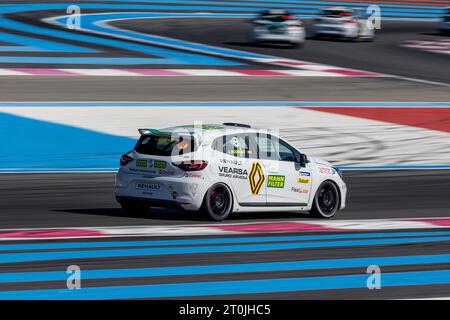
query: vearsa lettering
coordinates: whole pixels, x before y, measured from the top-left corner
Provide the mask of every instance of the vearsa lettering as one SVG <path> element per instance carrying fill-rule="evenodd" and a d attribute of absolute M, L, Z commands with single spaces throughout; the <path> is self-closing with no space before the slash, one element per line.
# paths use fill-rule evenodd
<path fill-rule="evenodd" d="M 242 175 L 246 175 L 248 174 L 246 169 L 238 168 L 223 167 L 219 167 L 219 171 L 225 173 L 235 174 Z"/>

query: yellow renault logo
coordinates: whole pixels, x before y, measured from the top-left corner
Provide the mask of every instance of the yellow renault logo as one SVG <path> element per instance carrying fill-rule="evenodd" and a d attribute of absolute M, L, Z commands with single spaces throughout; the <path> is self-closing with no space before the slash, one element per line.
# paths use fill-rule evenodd
<path fill-rule="evenodd" d="M 249 176 L 249 179 L 251 191 L 253 195 L 257 195 L 259 192 L 263 184 L 265 179 L 261 166 L 258 162 L 254 162 Z M 256 182 L 256 174 L 258 174 L 258 179 Z"/>

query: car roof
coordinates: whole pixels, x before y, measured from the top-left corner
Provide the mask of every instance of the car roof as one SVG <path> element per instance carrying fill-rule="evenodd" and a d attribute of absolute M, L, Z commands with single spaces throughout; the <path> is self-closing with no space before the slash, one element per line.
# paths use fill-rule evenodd
<path fill-rule="evenodd" d="M 342 11 L 347 11 L 352 12 L 355 10 L 349 7 L 341 6 L 328 6 L 330 7 L 326 7 L 321 10 L 325 10 Z"/>
<path fill-rule="evenodd" d="M 161 129 L 161 131 L 172 132 L 185 132 L 196 137 L 202 137 L 204 139 L 212 138 L 211 139 L 225 135 L 231 134 L 250 133 L 265 132 L 266 130 L 259 129 L 248 127 L 244 127 L 244 125 L 236 124 L 202 124 L 195 127 L 192 125 L 182 125 L 169 127 Z"/>
<path fill-rule="evenodd" d="M 289 14 L 289 11 L 285 9 L 266 9 L 261 12 L 261 14 L 266 15 L 282 15 Z"/>

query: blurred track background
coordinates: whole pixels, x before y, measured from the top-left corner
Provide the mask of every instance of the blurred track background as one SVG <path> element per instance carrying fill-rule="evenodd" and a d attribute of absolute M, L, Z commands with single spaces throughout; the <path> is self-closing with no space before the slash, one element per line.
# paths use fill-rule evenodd
<path fill-rule="evenodd" d="M 425 43 L 449 40 L 437 33 L 437 23 L 448 1 L 376 1 L 381 8 L 382 26 L 374 43 L 354 43 L 308 39 L 303 48 L 293 50 L 275 46 L 250 46 L 245 42 L 249 19 L 260 10 L 271 7 L 289 8 L 308 23 L 321 7 L 338 4 L 366 7 L 369 3 L 309 1 L 149 1 L 77 1 L 73 3 L 51 0 L 2 3 L 0 14 L 0 170 L 0 299 L 155 298 L 176 298 L 353 299 L 450 297 L 449 147 L 450 57 L 445 51 L 427 51 Z M 235 215 L 226 224 L 211 224 L 194 214 L 156 208 L 145 217 L 127 217 L 113 200 L 113 183 L 119 155 L 132 147 L 139 126 L 159 127 L 196 120 L 208 122 L 239 121 L 262 127 L 278 127 L 281 134 L 309 153 L 321 156 L 344 168 L 349 190 L 348 208 L 337 216 L 333 227 L 321 227 L 321 222 L 304 215 L 284 214 Z M 78 264 L 82 270 L 82 290 L 65 290 L 67 265 Z M 67 6 L 74 4 L 82 8 L 81 30 L 69 30 L 65 27 Z M 381 290 L 368 290 L 366 268 L 374 263 L 382 269 Z M 131 232 L 128 237 L 96 239 L 105 235 L 95 230 L 110 226 L 109 232 Z M 204 230 L 200 234 L 184 232 L 186 224 Z"/>

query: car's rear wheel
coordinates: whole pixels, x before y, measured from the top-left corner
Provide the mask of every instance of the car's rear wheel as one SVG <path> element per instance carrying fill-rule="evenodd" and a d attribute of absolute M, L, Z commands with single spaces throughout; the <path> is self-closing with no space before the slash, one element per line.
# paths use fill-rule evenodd
<path fill-rule="evenodd" d="M 150 205 L 140 202 L 129 200 L 119 202 L 122 208 L 128 215 L 135 216 L 141 216 L 147 213 L 150 208 Z"/>
<path fill-rule="evenodd" d="M 231 192 L 225 184 L 221 183 L 217 183 L 210 188 L 207 192 L 205 196 L 203 207 L 203 211 L 208 215 L 208 217 L 216 221 L 221 221 L 227 218 L 232 211 L 232 207 L 233 201 Z"/>
<path fill-rule="evenodd" d="M 314 198 L 313 206 L 311 212 L 313 216 L 321 218 L 332 218 L 335 214 L 339 208 L 340 204 L 340 196 L 339 191 L 337 187 L 333 182 L 329 181 L 324 181 L 319 187 Z"/>

